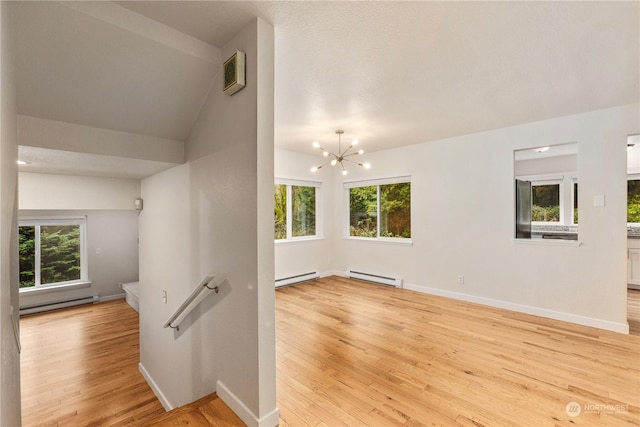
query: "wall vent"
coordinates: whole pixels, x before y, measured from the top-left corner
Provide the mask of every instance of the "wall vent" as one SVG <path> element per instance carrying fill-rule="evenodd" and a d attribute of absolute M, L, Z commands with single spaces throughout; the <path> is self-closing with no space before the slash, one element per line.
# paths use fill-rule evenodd
<path fill-rule="evenodd" d="M 320 277 L 319 276 L 318 272 L 308 272 L 310 273 L 305 273 L 278 279 L 275 280 L 275 287 L 281 287 L 295 284 L 306 281 L 314 280 Z"/>
<path fill-rule="evenodd" d="M 398 288 L 402 288 L 402 279 L 400 278 L 389 277 L 376 274 L 349 269 L 347 272 L 347 277 L 374 283 L 379 284 L 396 287 Z"/>
<path fill-rule="evenodd" d="M 91 296 L 63 301 L 38 305 L 33 305 L 25 307 L 20 307 L 20 315 L 32 314 L 52 310 L 69 307 L 86 304 L 92 304 L 98 302 L 99 298 L 96 294 L 95 296 Z"/>

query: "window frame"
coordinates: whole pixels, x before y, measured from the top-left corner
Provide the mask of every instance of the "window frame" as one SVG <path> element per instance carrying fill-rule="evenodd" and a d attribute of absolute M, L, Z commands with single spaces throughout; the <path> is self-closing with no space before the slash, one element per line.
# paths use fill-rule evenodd
<path fill-rule="evenodd" d="M 532 225 L 551 226 L 576 226 L 580 225 L 574 222 L 573 218 L 574 202 L 574 184 L 577 184 L 579 181 L 577 173 L 572 172 L 570 173 L 560 173 L 536 175 L 516 176 L 516 179 L 521 180 L 530 181 L 532 186 L 539 185 L 550 185 L 559 184 L 560 210 L 560 220 L 557 222 L 543 221 L 531 221 Z M 579 199 L 578 201 L 578 210 L 579 208 Z"/>
<path fill-rule="evenodd" d="M 533 221 L 532 219 L 532 224 L 539 225 L 565 225 L 565 215 L 564 211 L 565 209 L 564 190 L 563 179 L 542 179 L 540 180 L 532 180 L 531 182 L 532 194 L 533 192 L 533 187 L 539 186 L 543 186 L 558 185 L 559 205 L 559 221 Z M 533 206 L 533 199 L 532 201 L 532 208 Z"/>
<path fill-rule="evenodd" d="M 344 201 L 343 224 L 343 238 L 351 240 L 412 245 L 412 237 L 408 238 L 402 237 L 384 237 L 380 236 L 380 229 L 381 225 L 380 216 L 380 186 L 391 184 L 409 183 L 411 187 L 410 197 L 413 193 L 413 188 L 410 173 L 403 174 L 364 180 L 351 180 L 343 182 Z M 350 231 L 350 188 L 367 187 L 368 186 L 376 186 L 377 200 L 377 216 L 378 214 L 376 237 L 367 237 L 351 236 Z M 413 203 L 410 210 L 410 220 L 413 216 Z"/>
<path fill-rule="evenodd" d="M 18 224 L 19 227 L 26 226 L 31 226 L 35 227 L 34 236 L 38 236 L 35 242 L 35 275 L 35 282 L 33 287 L 19 288 L 19 293 L 26 293 L 48 289 L 52 289 L 90 283 L 88 277 L 88 263 L 86 223 L 86 216 L 80 217 L 20 217 Z M 79 226 L 80 232 L 80 278 L 74 280 L 42 284 L 41 279 L 40 265 L 41 257 L 40 249 L 41 245 L 40 238 L 40 227 L 45 226 L 61 226 L 59 225 Z"/>
<path fill-rule="evenodd" d="M 578 181 L 577 177 L 572 177 L 571 180 L 571 225 L 575 226 L 579 226 L 579 210 L 580 202 L 578 197 L 579 193 L 579 188 Z M 575 210 L 578 210 L 578 222 L 575 222 Z M 576 208 L 576 201 L 578 206 Z M 576 185 L 578 187 L 576 190 Z"/>
<path fill-rule="evenodd" d="M 286 243 L 302 241 L 318 240 L 323 238 L 322 216 L 320 214 L 322 211 L 322 199 L 321 195 L 322 185 L 322 181 L 314 181 L 298 179 L 284 178 L 275 178 L 274 185 L 282 185 L 286 186 L 286 238 L 282 239 L 274 239 L 274 243 Z M 293 209 L 292 186 L 303 187 L 315 187 L 315 234 L 304 236 L 293 236 Z"/>

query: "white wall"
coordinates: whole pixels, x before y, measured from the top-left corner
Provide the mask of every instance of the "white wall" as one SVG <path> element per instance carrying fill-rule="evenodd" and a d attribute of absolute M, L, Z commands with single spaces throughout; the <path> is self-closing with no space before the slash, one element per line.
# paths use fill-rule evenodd
<path fill-rule="evenodd" d="M 13 74 L 14 54 L 11 23 L 12 19 L 12 6 L 10 2 L 0 2 L 0 48 L 1 52 L 0 69 L 0 192 L 0 355 L 2 362 L 0 373 L 0 426 L 19 426 L 21 421 L 20 376 L 20 359 L 14 327 L 18 328 L 18 292 L 17 287 L 18 277 L 17 236 L 17 143 L 15 87 Z"/>
<path fill-rule="evenodd" d="M 334 269 L 343 271 L 350 267 L 404 278 L 407 287 L 624 332 L 627 328 L 626 313 L 626 137 L 640 130 L 639 104 L 630 105 L 416 145 L 366 155 L 373 167 L 369 172 L 354 171 L 349 178 L 385 176 L 408 172 L 412 174 L 412 246 L 407 246 L 341 239 L 339 225 L 335 227 Z M 514 242 L 514 180 L 513 150 L 575 141 L 579 144 L 578 165 L 581 247 L 521 244 Z M 337 179 L 334 188 L 334 217 L 342 221 L 344 205 L 341 179 Z M 594 207 L 594 195 L 605 195 L 606 207 Z M 465 275 L 465 285 L 456 284 L 458 274 Z"/>
<path fill-rule="evenodd" d="M 222 49 L 222 58 L 229 58 L 236 49 L 246 52 L 247 87 L 230 97 L 222 93 L 222 73 L 216 75 L 209 95 L 185 145 L 187 163 L 141 181 L 145 207 L 140 217 L 140 294 L 141 370 L 166 407 L 177 407 L 215 390 L 247 424 L 270 426 L 279 423 L 275 399 L 275 332 L 273 254 L 273 28 L 260 19 L 251 23 Z M 219 294 L 208 297 L 184 322 L 179 332 L 161 328 L 165 321 L 200 280 L 211 271 L 227 277 Z M 168 304 L 163 304 L 160 297 L 162 289 L 168 292 Z"/>
<path fill-rule="evenodd" d="M 275 242 L 275 275 L 276 279 L 284 278 L 314 271 L 324 273 L 332 271 L 333 260 L 332 258 L 333 238 L 335 234 L 333 215 L 333 169 L 324 167 L 314 174 L 310 172 L 311 167 L 316 166 L 325 159 L 320 156 L 315 156 L 278 149 L 275 152 L 275 178 L 294 179 L 312 181 L 319 181 L 323 184 L 320 191 L 321 199 L 317 221 L 322 221 L 323 234 L 322 239 L 284 242 Z"/>
<path fill-rule="evenodd" d="M 598 111 L 367 154 L 363 159 L 371 162 L 373 166 L 369 171 L 351 168 L 347 180 L 367 179 L 412 173 L 412 245 L 405 245 L 344 239 L 342 235 L 345 206 L 342 174 L 335 172 L 333 187 L 324 189 L 325 196 L 331 199 L 331 213 L 325 217 L 325 241 L 276 246 L 276 276 L 320 264 L 318 260 L 331 259 L 319 266 L 329 271 L 345 271 L 350 268 L 402 278 L 408 288 L 623 332 L 628 329 L 626 315 L 626 136 L 640 131 L 640 106 L 635 104 Z M 579 142 L 578 169 L 580 212 L 580 246 L 527 244 L 514 242 L 514 150 L 568 142 Z M 295 174 L 297 178 L 312 178 L 305 156 L 276 150 L 276 176 Z M 605 195 L 606 207 L 594 207 L 594 195 Z M 457 284 L 457 275 L 465 275 L 465 285 Z"/>
<path fill-rule="evenodd" d="M 63 209 L 79 209 L 83 210 L 94 209 L 119 210 L 134 210 L 134 200 L 140 197 L 140 181 L 135 179 L 128 179 L 99 177 L 28 173 L 19 173 L 19 209 L 38 209 L 42 210 Z"/>
<path fill-rule="evenodd" d="M 39 292 L 20 293 L 20 307 L 36 305 L 95 295 L 99 296 L 101 300 L 107 300 L 122 297 L 123 292 L 119 284 L 138 281 L 138 212 L 134 210 L 20 210 L 19 217 L 71 217 L 86 216 L 88 278 L 92 282 L 89 287 L 70 290 L 62 290 L 58 289 Z"/>

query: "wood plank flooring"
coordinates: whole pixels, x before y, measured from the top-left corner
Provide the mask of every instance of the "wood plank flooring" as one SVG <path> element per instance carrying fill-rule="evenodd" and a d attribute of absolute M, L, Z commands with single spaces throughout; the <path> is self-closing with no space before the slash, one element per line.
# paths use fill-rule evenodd
<path fill-rule="evenodd" d="M 23 317 L 20 322 L 22 347 L 21 363 L 22 415 L 23 427 L 42 426 L 110 426 L 143 425 L 148 419 L 166 413 L 138 370 L 139 352 L 139 335 L 138 314 L 123 300 L 94 304 Z"/>
<path fill-rule="evenodd" d="M 640 425 L 640 338 L 432 296 L 333 277 L 277 290 L 277 370 L 278 404 L 281 411 L 281 426 L 411 426 L 430 425 L 495 426 L 499 425 L 562 426 Z M 580 414 L 566 412 L 570 402 L 577 402 Z"/>
<path fill-rule="evenodd" d="M 195 426 L 224 427 L 236 427 L 245 425 L 239 417 L 218 397 L 216 393 L 212 394 L 192 403 L 176 409 L 154 419 L 149 421 L 145 426 L 152 427 L 162 427 L 190 425 Z"/>
<path fill-rule="evenodd" d="M 640 425 L 640 336 L 628 336 L 427 295 L 333 277 L 276 291 L 278 403 L 282 427 L 466 425 L 473 426 L 517 425 L 528 426 L 564 426 Z M 23 350 L 22 357 L 23 426 L 239 426 L 243 425 L 214 394 L 166 414 L 138 372 L 138 315 L 122 300 L 24 317 L 21 321 Z M 629 295 L 630 326 L 640 315 L 640 291 Z M 571 400 L 578 403 L 582 413 L 572 418 L 565 409 Z"/>

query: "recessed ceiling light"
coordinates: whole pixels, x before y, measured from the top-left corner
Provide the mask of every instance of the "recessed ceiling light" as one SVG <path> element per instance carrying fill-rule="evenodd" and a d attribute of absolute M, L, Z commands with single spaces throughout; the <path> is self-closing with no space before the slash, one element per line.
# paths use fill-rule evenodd
<path fill-rule="evenodd" d="M 544 146 L 546 147 L 541 147 L 533 149 L 533 151 L 538 152 L 536 153 L 541 153 L 546 152 L 550 147 L 548 146 Z"/>
<path fill-rule="evenodd" d="M 17 160 L 16 164 L 17 163 L 19 165 L 25 165 L 29 164 L 28 162 L 20 160 Z"/>

